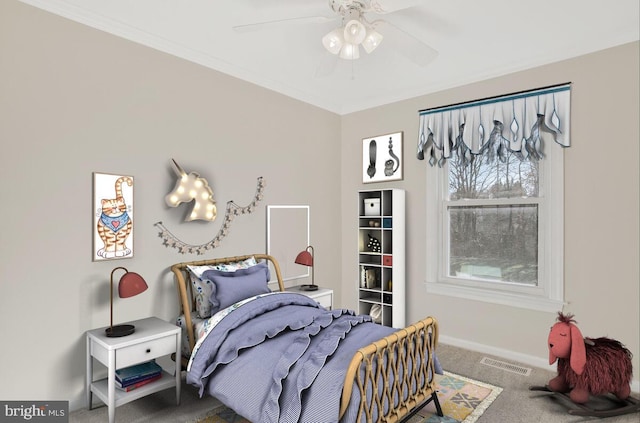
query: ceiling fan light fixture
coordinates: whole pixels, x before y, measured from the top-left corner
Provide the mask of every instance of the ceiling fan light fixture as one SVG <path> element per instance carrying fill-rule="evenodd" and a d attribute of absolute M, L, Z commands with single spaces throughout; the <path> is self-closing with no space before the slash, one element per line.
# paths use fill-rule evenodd
<path fill-rule="evenodd" d="M 363 47 L 367 53 L 370 53 L 377 48 L 382 41 L 383 40 L 383 36 L 372 28 L 369 28 L 366 36 L 362 43 Z"/>
<path fill-rule="evenodd" d="M 348 60 L 354 60 L 359 59 L 359 46 L 356 44 L 349 43 L 345 43 L 342 47 L 340 51 L 340 58 Z"/>
<path fill-rule="evenodd" d="M 341 52 L 344 42 L 342 34 L 344 32 L 340 29 L 336 29 L 323 36 L 322 43 L 326 50 L 335 55 Z"/>
<path fill-rule="evenodd" d="M 357 45 L 363 42 L 366 36 L 367 32 L 366 27 L 359 20 L 353 19 L 348 21 L 344 28 L 344 38 L 346 42 Z"/>

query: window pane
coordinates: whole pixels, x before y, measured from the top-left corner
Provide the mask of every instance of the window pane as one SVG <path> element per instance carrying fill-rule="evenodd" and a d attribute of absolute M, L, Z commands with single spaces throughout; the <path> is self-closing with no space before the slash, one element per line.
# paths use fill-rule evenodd
<path fill-rule="evenodd" d="M 537 197 L 539 184 L 538 171 L 538 161 L 520 160 L 519 153 L 507 151 L 504 162 L 496 158 L 490 161 L 483 156 L 472 157 L 471 163 L 463 163 L 457 156 L 448 162 L 449 170 L 449 196 L 451 200 L 466 199 Z"/>
<path fill-rule="evenodd" d="M 508 205 L 506 206 L 454 206 L 448 207 L 450 222 L 449 277 L 476 278 L 505 282 L 511 282 L 536 286 L 538 277 L 538 205 Z"/>

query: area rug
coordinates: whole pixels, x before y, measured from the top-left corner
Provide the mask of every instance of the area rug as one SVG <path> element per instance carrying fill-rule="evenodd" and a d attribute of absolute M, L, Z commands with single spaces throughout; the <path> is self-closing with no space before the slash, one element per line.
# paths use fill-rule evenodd
<path fill-rule="evenodd" d="M 431 402 L 410 419 L 407 423 L 473 423 L 481 416 L 502 391 L 502 388 L 445 371 L 443 375 L 436 375 L 437 394 L 444 416 L 438 416 L 433 402 Z"/>
<path fill-rule="evenodd" d="M 436 375 L 436 381 L 439 401 L 444 415 L 443 417 L 438 416 L 433 402 L 431 402 L 410 419 L 407 423 L 473 423 L 478 419 L 502 391 L 502 388 L 445 371 L 443 375 Z M 231 409 L 221 405 L 193 423 L 250 423 L 249 421 L 237 415 Z"/>

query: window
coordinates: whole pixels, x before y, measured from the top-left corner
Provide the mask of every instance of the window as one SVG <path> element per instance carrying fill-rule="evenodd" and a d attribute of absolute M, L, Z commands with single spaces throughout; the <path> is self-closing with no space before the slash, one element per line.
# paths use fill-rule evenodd
<path fill-rule="evenodd" d="M 502 160 L 484 155 L 463 157 L 456 152 L 441 166 L 427 167 L 427 292 L 539 310 L 556 311 L 562 308 L 563 288 L 563 150 L 550 139 L 546 143 L 545 157 L 541 160 L 521 160 L 519 153 L 508 151 L 502 155 Z"/>
<path fill-rule="evenodd" d="M 563 147 L 570 147 L 570 83 L 552 86 L 419 111 L 420 123 L 417 158 L 427 161 L 426 250 L 426 284 L 428 292 L 545 311 L 557 311 L 563 307 L 563 226 L 564 212 Z"/>

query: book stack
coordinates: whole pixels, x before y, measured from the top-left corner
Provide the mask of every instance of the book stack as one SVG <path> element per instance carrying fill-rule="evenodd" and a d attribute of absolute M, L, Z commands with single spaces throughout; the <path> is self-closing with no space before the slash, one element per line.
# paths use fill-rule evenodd
<path fill-rule="evenodd" d="M 115 384 L 118 389 L 125 391 L 130 391 L 157 380 L 162 377 L 162 368 L 154 360 L 142 363 L 129 367 L 116 370 L 115 379 Z"/>

